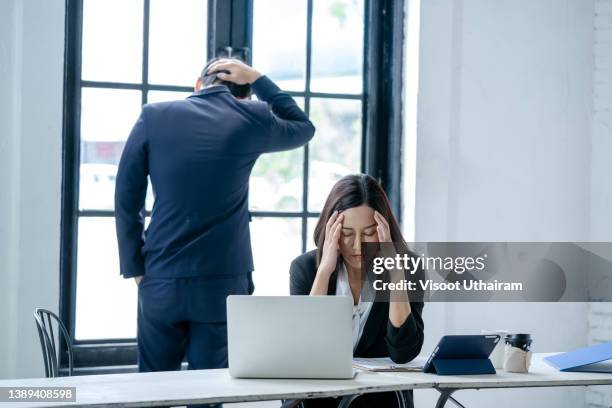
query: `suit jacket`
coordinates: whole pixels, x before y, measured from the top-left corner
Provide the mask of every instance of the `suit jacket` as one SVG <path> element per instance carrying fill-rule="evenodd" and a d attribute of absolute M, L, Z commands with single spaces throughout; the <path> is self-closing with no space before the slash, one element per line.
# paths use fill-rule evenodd
<path fill-rule="evenodd" d="M 168 278 L 246 274 L 253 270 L 249 227 L 248 196 L 249 176 L 257 158 L 263 153 L 292 149 L 306 144 L 314 135 L 314 127 L 305 114 L 288 94 L 284 93 L 265 75 L 251 85 L 259 100 L 238 100 L 222 85 L 206 88 L 183 100 L 144 105 L 141 113 L 128 138 L 120 160 L 116 181 L 115 201 L 116 225 L 120 259 L 120 272 L 125 278 L 142 275 Z M 149 175 L 155 196 L 150 223 L 147 230 L 143 233 L 143 212 Z"/>
<path fill-rule="evenodd" d="M 404 363 L 412 360 L 420 353 L 424 337 L 424 325 L 422 317 L 422 311 L 424 304 L 420 302 L 410 302 L 411 313 L 404 323 L 398 328 L 394 327 L 389 320 L 389 303 L 383 302 L 375 302 L 372 306 L 361 337 L 354 352 L 354 357 L 390 357 L 395 363 Z M 317 272 L 316 257 L 316 249 L 297 257 L 290 265 L 290 295 L 309 295 Z M 330 279 L 328 290 L 328 295 L 336 295 L 336 281 L 337 273 L 335 272 Z"/>

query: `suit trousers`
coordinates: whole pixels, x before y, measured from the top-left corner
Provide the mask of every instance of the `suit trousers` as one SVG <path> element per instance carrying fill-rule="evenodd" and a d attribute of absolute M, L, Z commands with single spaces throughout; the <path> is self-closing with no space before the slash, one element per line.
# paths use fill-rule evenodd
<path fill-rule="evenodd" d="M 138 287 L 137 339 L 138 345 L 138 364 L 139 372 L 165 371 L 180 370 L 183 360 L 187 359 L 188 369 L 203 369 L 226 368 L 228 364 L 227 347 L 226 298 L 232 294 L 252 294 L 254 288 L 250 274 L 210 277 L 169 278 L 144 277 Z"/>
<path fill-rule="evenodd" d="M 145 276 L 138 286 L 138 371 L 143 372 L 180 370 L 182 362 L 186 359 L 189 370 L 227 367 L 227 320 L 225 302 L 228 295 L 250 295 L 255 290 L 250 272 L 246 274 L 227 276 L 180 278 L 158 278 Z M 190 408 L 220 408 L 221 404 L 203 405 L 191 405 Z"/>

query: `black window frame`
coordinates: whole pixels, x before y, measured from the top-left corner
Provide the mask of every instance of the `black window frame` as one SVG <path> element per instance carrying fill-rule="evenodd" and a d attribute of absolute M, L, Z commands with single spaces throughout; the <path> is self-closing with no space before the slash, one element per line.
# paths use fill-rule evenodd
<path fill-rule="evenodd" d="M 363 72 L 363 93 L 355 95 L 320 93 L 309 91 L 310 74 L 312 13 L 314 0 L 307 0 L 306 86 L 304 92 L 288 92 L 293 96 L 304 97 L 306 113 L 309 113 L 310 98 L 362 100 L 362 126 L 361 171 L 374 176 L 386 190 L 394 212 L 401 224 L 401 192 L 402 78 L 404 22 L 404 0 L 365 0 Z M 146 103 L 148 90 L 177 91 L 193 91 L 188 87 L 148 84 L 148 40 L 150 0 L 144 0 L 143 49 L 143 75 L 141 84 L 118 84 L 110 82 L 84 81 L 80 79 L 81 68 L 82 22 L 83 0 L 66 0 L 64 86 L 61 240 L 60 271 L 60 315 L 74 339 L 75 326 L 78 220 L 81 216 L 114 216 L 114 211 L 79 210 L 78 203 L 80 152 L 80 92 L 82 86 L 121 89 L 142 90 L 142 103 Z M 247 50 L 242 54 L 249 62 L 252 44 L 253 0 L 208 0 L 208 31 L 207 49 L 209 58 L 231 47 L 235 50 Z M 80 340 L 74 344 L 76 374 L 105 373 L 136 371 L 136 344 L 134 339 L 109 339 L 105 340 Z M 306 251 L 308 218 L 315 219 L 320 213 L 308 211 L 308 197 L 309 149 L 304 146 L 302 211 L 251 211 L 252 217 L 267 217 L 300 218 L 302 222 L 302 251 Z M 63 368 L 68 365 L 64 349 L 61 360 Z"/>

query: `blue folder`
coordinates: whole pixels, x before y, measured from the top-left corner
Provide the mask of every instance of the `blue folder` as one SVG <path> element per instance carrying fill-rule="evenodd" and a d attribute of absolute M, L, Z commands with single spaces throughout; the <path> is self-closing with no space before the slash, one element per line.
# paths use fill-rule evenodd
<path fill-rule="evenodd" d="M 612 373 L 612 342 L 605 343 L 552 356 L 545 357 L 544 360 L 549 364 L 561 371 L 576 372 L 591 372 Z"/>

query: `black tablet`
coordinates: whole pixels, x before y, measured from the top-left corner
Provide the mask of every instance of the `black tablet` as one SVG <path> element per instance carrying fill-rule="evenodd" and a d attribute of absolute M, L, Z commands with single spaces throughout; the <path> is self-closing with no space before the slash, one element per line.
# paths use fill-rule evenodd
<path fill-rule="evenodd" d="M 495 370 L 488 357 L 500 340 L 500 335 L 448 335 L 442 337 L 438 344 L 434 349 L 422 370 L 427 373 L 448 374 L 485 374 L 490 373 L 494 374 Z"/>

